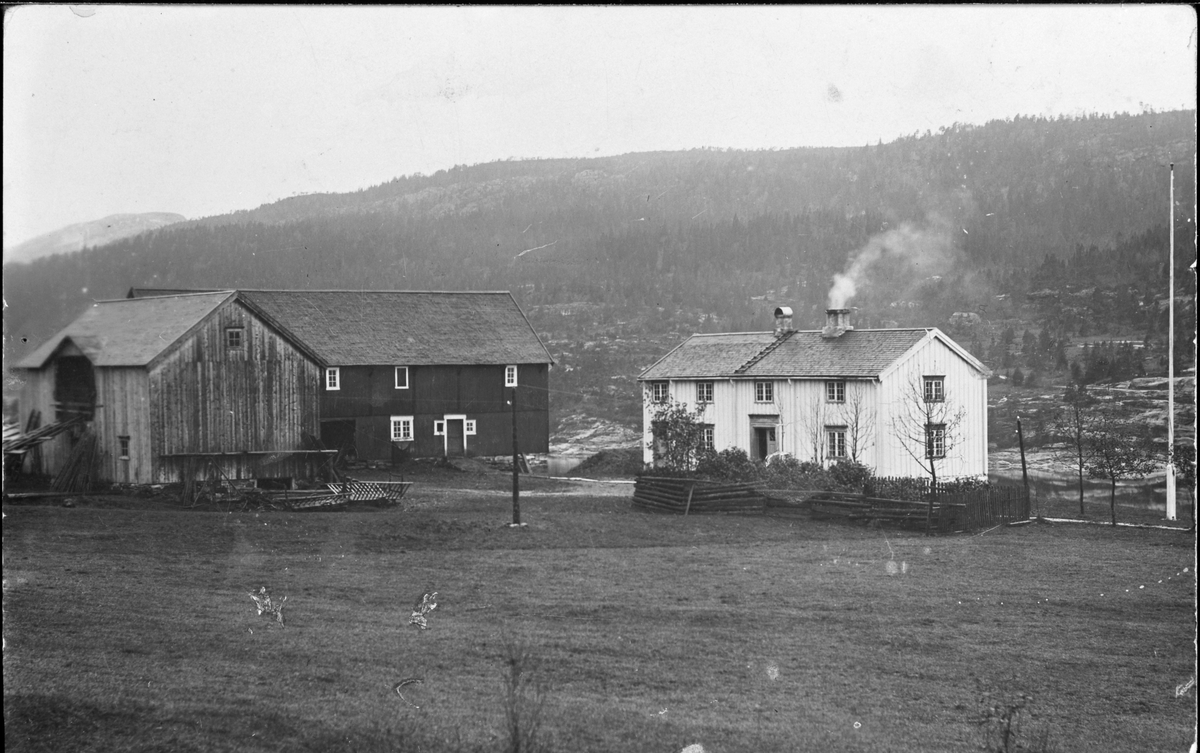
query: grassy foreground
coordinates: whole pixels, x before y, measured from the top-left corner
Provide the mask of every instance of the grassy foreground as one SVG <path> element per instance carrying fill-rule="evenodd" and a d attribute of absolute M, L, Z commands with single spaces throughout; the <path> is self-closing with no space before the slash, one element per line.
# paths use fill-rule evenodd
<path fill-rule="evenodd" d="M 508 529 L 509 501 L 502 493 L 439 492 L 404 512 L 242 513 L 8 505 L 3 523 L 6 751 L 503 751 L 504 643 L 522 642 L 538 659 L 536 676 L 548 686 L 541 738 L 553 750 L 676 752 L 696 742 L 707 751 L 961 751 L 981 749 L 979 687 L 1033 695 L 1031 724 L 1060 751 L 1185 751 L 1194 738 L 1197 689 L 1175 692 L 1195 674 L 1194 537 L 1189 532 L 1032 524 L 968 536 L 933 538 L 792 519 L 742 516 L 662 517 L 631 511 L 627 497 L 532 496 L 522 501 L 527 529 Z M 257 616 L 247 593 L 263 584 L 288 601 L 286 629 Z M 426 632 L 407 625 L 413 600 L 427 588 L 441 593 Z M 391 686 L 412 676 L 424 679 L 397 696 Z"/>

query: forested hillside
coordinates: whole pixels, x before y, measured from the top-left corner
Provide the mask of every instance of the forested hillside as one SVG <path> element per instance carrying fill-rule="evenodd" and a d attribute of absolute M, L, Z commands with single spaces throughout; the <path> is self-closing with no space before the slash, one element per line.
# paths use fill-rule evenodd
<path fill-rule="evenodd" d="M 819 326 L 835 275 L 845 275 L 837 303 L 857 307 L 857 326 L 928 325 L 943 327 L 990 359 L 1003 329 L 1032 327 L 1056 344 L 1071 336 L 1138 334 L 1138 339 L 1162 337 L 1167 273 L 1168 163 L 1175 162 L 1178 291 L 1194 291 L 1187 268 L 1195 258 L 1195 111 L 1053 119 L 1026 117 L 974 126 L 959 125 L 874 146 L 763 151 L 699 150 L 590 159 L 506 161 L 404 177 L 354 193 L 298 196 L 252 210 L 176 224 L 92 250 L 5 266 L 6 359 L 18 357 L 78 314 L 91 299 L 122 296 L 130 286 L 512 290 L 561 363 L 554 371 L 555 408 L 632 419 L 639 399 L 631 383 L 637 372 L 690 332 L 768 328 L 773 305 L 791 305 L 801 327 Z"/>

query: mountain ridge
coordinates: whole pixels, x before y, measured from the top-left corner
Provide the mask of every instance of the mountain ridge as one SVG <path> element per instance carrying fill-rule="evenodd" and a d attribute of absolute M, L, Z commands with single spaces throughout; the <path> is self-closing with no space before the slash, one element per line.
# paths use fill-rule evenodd
<path fill-rule="evenodd" d="M 180 214 L 164 212 L 122 213 L 109 215 L 100 219 L 68 225 L 17 244 L 3 251 L 4 263 L 25 263 L 51 255 L 76 252 L 86 248 L 100 246 L 146 231 L 185 221 L 187 218 Z"/>

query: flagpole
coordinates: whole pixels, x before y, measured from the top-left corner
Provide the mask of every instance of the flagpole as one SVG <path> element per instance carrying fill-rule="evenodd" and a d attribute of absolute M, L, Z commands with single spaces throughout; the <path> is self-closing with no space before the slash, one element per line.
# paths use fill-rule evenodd
<path fill-rule="evenodd" d="M 1170 521 L 1177 520 L 1176 499 L 1174 424 L 1174 342 L 1175 338 L 1174 325 L 1174 184 L 1173 162 L 1170 166 L 1170 235 L 1168 309 L 1169 313 L 1168 380 L 1168 459 L 1166 469 L 1166 518 Z"/>

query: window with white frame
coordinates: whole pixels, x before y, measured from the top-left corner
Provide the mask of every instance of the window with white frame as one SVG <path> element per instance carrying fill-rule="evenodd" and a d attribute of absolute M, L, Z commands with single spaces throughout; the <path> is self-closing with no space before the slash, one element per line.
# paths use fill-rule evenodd
<path fill-rule="evenodd" d="M 669 397 L 669 383 L 666 381 L 656 381 L 651 383 L 651 398 L 653 403 L 663 403 L 668 401 Z"/>
<path fill-rule="evenodd" d="M 842 459 L 847 457 L 847 446 L 846 442 L 847 426 L 826 426 L 827 448 L 826 456 L 832 459 Z"/>
<path fill-rule="evenodd" d="M 755 402 L 762 403 L 770 403 L 774 401 L 774 383 L 769 381 L 755 381 Z"/>
<path fill-rule="evenodd" d="M 244 328 L 238 327 L 230 327 L 225 330 L 225 343 L 227 348 L 234 349 L 242 349 L 244 346 Z"/>
<path fill-rule="evenodd" d="M 697 403 L 713 403 L 713 382 L 709 381 L 697 382 Z"/>
<path fill-rule="evenodd" d="M 846 384 L 844 380 L 831 380 L 825 382 L 826 388 L 826 396 L 827 402 L 840 403 L 845 403 L 845 390 Z"/>
<path fill-rule="evenodd" d="M 325 371 L 325 385 L 327 390 L 340 390 L 340 367 L 328 367 Z"/>
<path fill-rule="evenodd" d="M 413 416 L 391 416 L 391 441 L 397 442 L 402 441 L 411 441 L 413 438 Z"/>
<path fill-rule="evenodd" d="M 436 420 L 434 423 L 434 436 L 443 436 L 445 433 L 445 420 Z"/>
<path fill-rule="evenodd" d="M 945 457 L 945 424 L 928 424 L 926 427 L 926 457 L 933 458 L 941 458 Z"/>
<path fill-rule="evenodd" d="M 395 367 L 394 381 L 395 389 L 409 389 L 409 380 L 408 367 L 404 366 Z"/>
<path fill-rule="evenodd" d="M 705 424 L 701 426 L 700 445 L 700 450 L 710 451 L 715 450 L 715 435 L 714 426 L 710 424 Z"/>
<path fill-rule="evenodd" d="M 476 420 L 468 420 L 470 419 L 464 421 L 464 434 L 468 436 L 472 435 L 476 435 Z"/>
<path fill-rule="evenodd" d="M 945 398 L 944 376 L 924 376 L 924 398 L 925 402 L 944 402 Z"/>
<path fill-rule="evenodd" d="M 514 387 L 518 386 L 518 369 L 516 365 L 507 365 L 505 368 L 505 387 Z"/>

